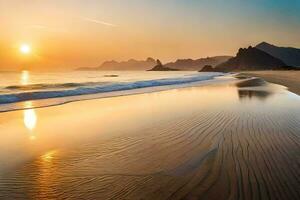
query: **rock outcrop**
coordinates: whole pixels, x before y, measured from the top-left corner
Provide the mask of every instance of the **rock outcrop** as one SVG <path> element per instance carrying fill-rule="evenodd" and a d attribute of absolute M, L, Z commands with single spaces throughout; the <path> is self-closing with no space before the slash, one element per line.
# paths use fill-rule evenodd
<path fill-rule="evenodd" d="M 276 58 L 269 54 L 254 47 L 249 46 L 251 47 L 247 48 L 240 48 L 236 56 L 221 64 L 215 67 L 216 72 L 217 71 L 234 71 L 253 70 L 281 70 L 288 69 L 287 65 L 282 61 L 280 59 Z"/>
<path fill-rule="evenodd" d="M 178 71 L 178 69 L 174 69 L 167 67 L 166 67 L 162 64 L 160 60 L 155 61 L 158 63 L 151 69 L 147 71 Z"/>

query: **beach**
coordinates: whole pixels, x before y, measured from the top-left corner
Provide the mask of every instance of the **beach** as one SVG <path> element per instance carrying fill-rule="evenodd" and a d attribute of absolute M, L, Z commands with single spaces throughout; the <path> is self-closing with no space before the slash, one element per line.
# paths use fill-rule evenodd
<path fill-rule="evenodd" d="M 230 77 L 221 82 L 140 94 L 74 102 L 57 106 L 0 113 L 1 134 L 0 147 L 0 199 L 6 199 L 213 199 L 299 199 L 299 163 L 300 97 L 287 91 L 281 86 L 250 79 L 243 80 Z"/>
<path fill-rule="evenodd" d="M 286 86 L 290 91 L 300 95 L 300 71 L 296 71 L 290 70 L 288 71 L 256 71 L 242 72 L 242 74 L 247 74 L 247 75 L 260 77 L 266 80 L 267 81 L 278 84 Z"/>
<path fill-rule="evenodd" d="M 269 0 L 195 1 L 160 1 L 146 0 L 120 1 L 46 0 L 42 1 L 0 0 L 0 21 L 1 25 L 0 50 L 0 200 L 300 200 L 300 11 L 300 1 L 273 1 Z"/>

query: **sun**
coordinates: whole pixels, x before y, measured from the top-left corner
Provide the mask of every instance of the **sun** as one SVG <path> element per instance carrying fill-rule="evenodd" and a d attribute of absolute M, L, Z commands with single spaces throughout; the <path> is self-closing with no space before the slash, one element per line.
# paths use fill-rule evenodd
<path fill-rule="evenodd" d="M 26 44 L 22 44 L 19 49 L 22 54 L 29 54 L 31 52 L 31 48 L 30 45 Z"/>

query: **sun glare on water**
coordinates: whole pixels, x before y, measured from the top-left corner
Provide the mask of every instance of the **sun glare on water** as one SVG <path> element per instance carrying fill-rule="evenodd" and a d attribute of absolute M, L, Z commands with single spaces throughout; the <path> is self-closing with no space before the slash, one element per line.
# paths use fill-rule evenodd
<path fill-rule="evenodd" d="M 31 48 L 30 45 L 26 44 L 22 44 L 19 49 L 22 54 L 29 54 L 31 52 Z"/>
<path fill-rule="evenodd" d="M 27 85 L 29 83 L 29 79 L 30 75 L 29 76 L 29 71 L 25 70 L 24 69 L 21 73 L 20 82 L 22 85 Z"/>

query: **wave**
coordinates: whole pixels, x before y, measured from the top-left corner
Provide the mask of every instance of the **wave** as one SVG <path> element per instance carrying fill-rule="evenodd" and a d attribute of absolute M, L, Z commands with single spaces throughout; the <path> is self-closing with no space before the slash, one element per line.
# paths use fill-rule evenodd
<path fill-rule="evenodd" d="M 25 91 L 32 90 L 51 89 L 59 89 L 72 88 L 86 86 L 93 86 L 108 83 L 106 82 L 85 82 L 83 83 L 66 83 L 48 84 L 43 84 L 45 83 L 37 84 L 19 85 L 13 85 L 5 87 L 4 89 L 13 90 L 21 90 Z"/>
<path fill-rule="evenodd" d="M 149 80 L 132 82 L 108 83 L 98 82 L 76 83 L 50 84 L 37 84 L 26 86 L 9 86 L 5 88 L 13 90 L 16 89 L 22 90 L 43 89 L 57 89 L 55 90 L 33 91 L 20 92 L 11 94 L 4 94 L 0 95 L 0 104 L 6 104 L 19 102 L 26 101 L 56 98 L 70 97 L 73 96 L 86 95 L 102 93 L 129 90 L 145 88 L 152 87 L 173 85 L 190 83 L 195 82 L 208 80 L 224 74 L 220 73 L 210 73 L 206 74 L 202 74 L 179 78 L 170 78 L 153 80 Z M 63 90 L 60 88 L 67 88 Z"/>

